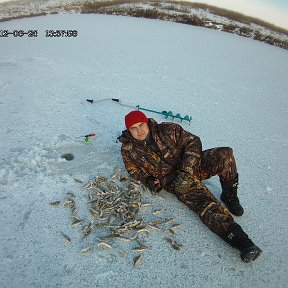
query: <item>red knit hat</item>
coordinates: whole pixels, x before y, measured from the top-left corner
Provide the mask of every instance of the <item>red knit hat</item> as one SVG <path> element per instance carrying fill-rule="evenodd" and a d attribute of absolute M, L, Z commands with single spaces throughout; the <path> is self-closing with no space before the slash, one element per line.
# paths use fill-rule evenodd
<path fill-rule="evenodd" d="M 138 111 L 132 111 L 125 116 L 125 124 L 127 129 L 128 129 L 133 125 L 137 123 L 148 123 L 148 119 L 144 113 L 140 111 L 136 110 Z"/>

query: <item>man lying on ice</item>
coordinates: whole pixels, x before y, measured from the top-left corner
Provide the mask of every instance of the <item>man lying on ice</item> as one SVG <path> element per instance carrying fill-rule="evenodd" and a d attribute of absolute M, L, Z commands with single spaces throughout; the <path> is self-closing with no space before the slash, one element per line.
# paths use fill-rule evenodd
<path fill-rule="evenodd" d="M 158 123 L 152 118 L 148 119 L 142 111 L 132 111 L 125 116 L 125 123 L 127 130 L 123 131 L 122 135 L 118 138 L 122 144 L 121 151 L 125 166 L 129 174 L 135 179 L 139 180 L 153 192 L 158 192 L 163 188 L 167 191 L 176 195 L 178 199 L 184 203 L 198 214 L 203 223 L 212 231 L 233 247 L 239 249 L 241 259 L 245 262 L 253 261 L 261 254 L 261 249 L 253 243 L 242 229 L 240 225 L 236 223 L 230 213 L 240 217 L 244 212 L 237 196 L 238 175 L 232 148 L 226 147 L 219 147 L 202 151 L 202 146 L 200 138 L 186 131 L 179 125 L 175 123 Z M 221 199 L 225 206 L 221 204 L 201 181 L 209 178 L 218 174 L 222 189 Z"/>

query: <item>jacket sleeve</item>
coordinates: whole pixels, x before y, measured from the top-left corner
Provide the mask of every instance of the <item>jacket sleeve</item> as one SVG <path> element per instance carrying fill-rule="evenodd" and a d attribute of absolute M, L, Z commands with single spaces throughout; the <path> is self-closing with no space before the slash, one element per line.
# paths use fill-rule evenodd
<path fill-rule="evenodd" d="M 127 148 L 122 146 L 121 151 L 122 156 L 125 167 L 130 176 L 139 181 L 140 180 L 144 185 L 146 179 L 149 175 L 140 167 L 134 163 L 132 158 L 131 157 L 131 153 L 134 153 L 128 149 Z"/>
<path fill-rule="evenodd" d="M 202 144 L 200 138 L 183 129 L 180 125 L 176 124 L 174 124 L 174 139 L 176 146 L 180 149 L 181 153 L 181 159 L 180 170 L 190 173 L 193 177 L 193 175 L 197 175 L 199 174 L 199 170 L 200 162 L 202 151 Z"/>

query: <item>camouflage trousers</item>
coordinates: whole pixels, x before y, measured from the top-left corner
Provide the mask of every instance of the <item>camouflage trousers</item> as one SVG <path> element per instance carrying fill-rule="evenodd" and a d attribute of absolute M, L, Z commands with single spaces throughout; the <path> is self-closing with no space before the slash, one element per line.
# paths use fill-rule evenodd
<path fill-rule="evenodd" d="M 168 187 L 167 191 L 177 195 L 178 199 L 198 214 L 201 220 L 210 230 L 218 235 L 222 234 L 231 224 L 235 223 L 229 212 L 215 197 L 201 181 L 216 175 L 223 181 L 227 181 L 235 179 L 237 172 L 236 165 L 232 149 L 228 147 L 220 147 L 203 151 L 199 165 L 199 171 L 198 175 L 192 175 L 194 176 L 191 181 L 191 189 L 186 193 L 177 193 Z"/>

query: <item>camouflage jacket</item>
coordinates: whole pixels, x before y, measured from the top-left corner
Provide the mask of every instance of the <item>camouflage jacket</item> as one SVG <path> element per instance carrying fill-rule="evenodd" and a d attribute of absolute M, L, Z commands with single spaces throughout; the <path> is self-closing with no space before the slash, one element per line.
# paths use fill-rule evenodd
<path fill-rule="evenodd" d="M 134 139 L 128 130 L 123 131 L 121 136 L 117 139 L 122 143 L 121 151 L 123 160 L 127 171 L 135 179 L 145 183 L 145 179 L 149 176 L 154 176 L 160 180 L 163 188 L 169 188 L 169 184 L 173 179 L 173 173 L 177 170 L 186 171 L 192 175 L 196 173 L 197 174 L 202 151 L 202 145 L 199 137 L 192 134 L 186 131 L 179 125 L 175 123 L 162 123 L 158 124 L 154 119 L 149 118 L 148 124 L 150 132 L 150 141 L 147 140 L 141 141 Z M 153 144 L 151 146 L 151 139 Z"/>

